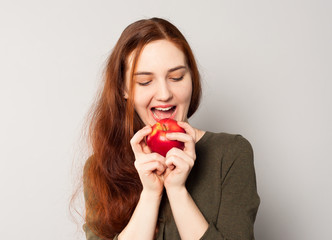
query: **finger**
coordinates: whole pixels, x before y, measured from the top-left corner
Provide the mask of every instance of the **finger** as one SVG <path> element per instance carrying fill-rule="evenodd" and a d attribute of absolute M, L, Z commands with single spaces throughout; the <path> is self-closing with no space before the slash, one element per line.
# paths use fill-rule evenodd
<path fill-rule="evenodd" d="M 166 159 L 164 157 L 157 153 L 147 153 L 149 154 L 144 154 L 144 157 L 141 157 L 141 155 L 137 155 L 140 156 L 135 160 L 135 164 L 140 165 L 151 162 L 155 162 L 155 161 L 159 162 L 165 166 L 166 168 L 165 161 Z"/>
<path fill-rule="evenodd" d="M 167 152 L 166 157 L 166 159 L 171 157 L 172 156 L 178 157 L 179 158 L 186 162 L 191 168 L 193 167 L 195 160 L 195 158 L 193 158 L 187 154 L 183 151 L 179 149 L 174 147 L 175 148 L 173 148 Z"/>
<path fill-rule="evenodd" d="M 184 151 L 188 154 L 193 158 L 195 158 L 196 154 L 195 153 L 195 142 L 194 140 L 189 134 L 177 132 L 172 132 L 174 133 L 168 133 L 166 134 L 166 138 L 172 140 L 176 140 L 184 143 Z"/>
<path fill-rule="evenodd" d="M 191 169 L 189 165 L 182 159 L 177 156 L 172 155 L 167 158 L 166 157 L 166 162 L 165 162 L 167 167 L 169 168 L 173 165 L 175 166 L 175 170 L 177 170 L 179 172 L 187 172 Z"/>
<path fill-rule="evenodd" d="M 167 168 L 165 164 L 163 164 L 160 162 L 150 162 L 152 163 L 147 163 L 147 166 L 151 167 L 151 171 L 156 173 L 157 175 L 161 175 L 165 172 L 166 168 Z"/>
<path fill-rule="evenodd" d="M 150 133 L 152 129 L 151 126 L 148 125 L 146 126 L 135 133 L 135 134 L 130 141 L 130 143 L 135 154 L 144 152 L 143 151 L 142 146 L 140 144 L 143 140 L 145 136 L 146 136 Z"/>
<path fill-rule="evenodd" d="M 160 169 L 156 169 L 155 172 L 156 174 L 160 176 L 163 175 L 167 168 L 168 167 L 164 167 Z"/>
<path fill-rule="evenodd" d="M 166 138 L 172 140 L 177 140 L 185 143 L 188 142 L 194 142 L 194 140 L 190 135 L 186 133 L 176 132 L 171 132 L 173 133 L 168 133 L 166 134 Z"/>
<path fill-rule="evenodd" d="M 186 131 L 186 133 L 190 135 L 194 140 L 195 143 L 196 141 L 196 132 L 194 128 L 190 126 L 192 125 L 188 124 L 190 123 L 184 122 L 179 121 L 178 124 L 181 127 Z"/>
<path fill-rule="evenodd" d="M 142 174 L 148 175 L 154 172 L 156 172 L 156 174 L 160 175 L 165 172 L 166 167 L 167 166 L 158 161 L 152 161 L 154 162 L 149 162 L 142 164 L 137 167 L 137 171 L 141 173 Z"/>

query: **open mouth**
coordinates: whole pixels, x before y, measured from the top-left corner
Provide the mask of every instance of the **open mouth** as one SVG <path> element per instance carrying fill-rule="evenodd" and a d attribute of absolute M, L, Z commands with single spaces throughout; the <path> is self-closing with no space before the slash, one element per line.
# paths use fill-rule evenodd
<path fill-rule="evenodd" d="M 176 106 L 172 106 L 168 107 L 153 107 L 151 108 L 152 114 L 155 120 L 158 121 L 165 118 L 173 118 L 175 114 Z"/>

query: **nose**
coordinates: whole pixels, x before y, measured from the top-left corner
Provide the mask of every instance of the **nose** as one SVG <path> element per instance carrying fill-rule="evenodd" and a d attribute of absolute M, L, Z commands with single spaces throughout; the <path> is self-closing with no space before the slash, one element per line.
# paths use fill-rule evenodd
<path fill-rule="evenodd" d="M 156 96 L 156 100 L 160 101 L 164 101 L 165 102 L 173 98 L 173 94 L 166 80 L 160 80 L 158 86 L 157 85 Z"/>

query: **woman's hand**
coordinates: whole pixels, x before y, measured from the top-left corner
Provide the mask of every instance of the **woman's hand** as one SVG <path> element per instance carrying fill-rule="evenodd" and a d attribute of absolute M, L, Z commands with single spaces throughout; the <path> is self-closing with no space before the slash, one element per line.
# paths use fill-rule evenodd
<path fill-rule="evenodd" d="M 136 134 L 132 138 L 130 142 L 133 151 L 135 156 L 135 167 L 138 172 L 141 181 L 143 186 L 143 191 L 150 194 L 161 196 L 163 191 L 164 183 L 162 175 L 163 175 L 166 169 L 165 158 L 157 153 L 151 153 L 150 149 L 146 144 L 144 139 L 152 130 L 151 126 L 147 126 L 136 132 Z"/>
<path fill-rule="evenodd" d="M 180 190 L 185 188 L 185 183 L 190 172 L 193 166 L 196 159 L 195 145 L 196 135 L 195 131 L 188 123 L 184 122 L 178 122 L 179 126 L 185 129 L 186 133 L 169 133 L 165 136 L 171 140 L 176 140 L 180 141 L 184 143 L 184 147 L 183 151 L 177 148 L 172 148 L 166 155 L 166 162 L 167 168 L 164 174 L 164 185 L 167 191 L 176 189 Z"/>

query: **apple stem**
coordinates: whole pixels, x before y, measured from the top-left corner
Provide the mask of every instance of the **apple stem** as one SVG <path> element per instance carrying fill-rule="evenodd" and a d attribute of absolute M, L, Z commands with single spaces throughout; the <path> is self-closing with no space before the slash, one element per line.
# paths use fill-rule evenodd
<path fill-rule="evenodd" d="M 163 131 L 167 131 L 168 130 L 166 125 L 164 124 L 162 124 Z"/>

